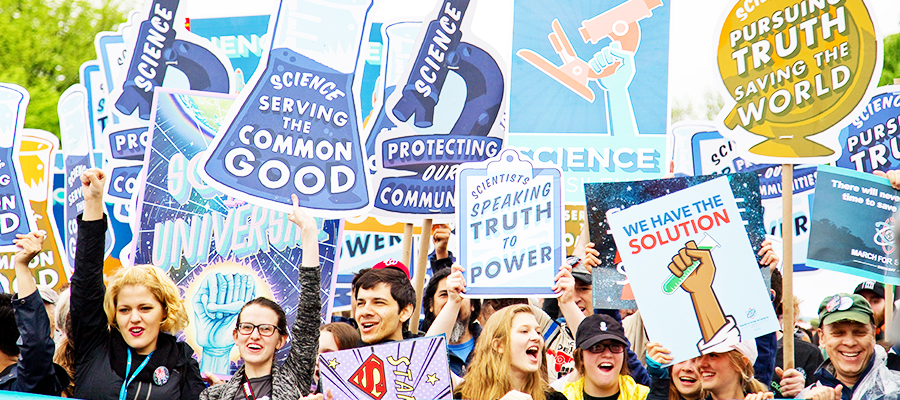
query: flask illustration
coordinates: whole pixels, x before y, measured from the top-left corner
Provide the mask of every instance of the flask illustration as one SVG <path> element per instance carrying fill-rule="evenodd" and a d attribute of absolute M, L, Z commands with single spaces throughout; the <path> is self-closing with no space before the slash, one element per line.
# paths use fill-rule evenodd
<path fill-rule="evenodd" d="M 14 149 L 17 144 L 16 138 L 21 132 L 25 118 L 24 114 L 29 101 L 29 94 L 25 89 L 16 85 L 1 83 L 0 88 L 0 250 L 15 251 L 16 247 L 12 242 L 16 238 L 16 234 L 26 234 L 35 228 L 30 220 L 31 210 L 22 193 L 23 183 L 16 167 L 18 163 L 14 158 Z"/>
<path fill-rule="evenodd" d="M 270 208 L 288 210 L 292 207 L 291 194 L 296 194 L 305 208 L 347 215 L 363 210 L 370 205 L 365 168 L 365 155 L 361 141 L 354 76 L 362 40 L 369 26 L 365 20 L 372 5 L 372 0 L 286 0 L 280 2 L 270 24 L 269 32 L 272 42 L 262 68 L 258 69 L 229 112 L 229 117 L 212 144 L 201 172 L 214 187 L 230 195 L 247 200 L 252 199 Z"/>

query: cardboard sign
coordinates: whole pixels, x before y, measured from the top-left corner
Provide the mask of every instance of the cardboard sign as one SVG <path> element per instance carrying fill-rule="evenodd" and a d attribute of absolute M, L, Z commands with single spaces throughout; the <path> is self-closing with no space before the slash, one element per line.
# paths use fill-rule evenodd
<path fill-rule="evenodd" d="M 405 399 L 453 399 L 445 336 L 434 336 L 410 340 L 391 342 L 373 346 L 319 354 L 318 366 L 323 393 L 330 390 L 336 398 L 360 400 Z"/>
<path fill-rule="evenodd" d="M 755 163 L 825 163 L 833 161 L 841 155 L 841 147 L 836 139 L 841 129 L 861 110 L 865 108 L 881 76 L 883 53 L 882 42 L 866 1 L 858 0 L 786 4 L 782 2 L 752 3 L 739 0 L 723 16 L 717 50 L 717 60 L 722 82 L 720 88 L 726 104 L 718 116 L 720 132 L 737 143 L 741 156 Z"/>
<path fill-rule="evenodd" d="M 125 43 L 125 48 L 130 51 L 123 83 L 111 88 L 110 99 L 118 113 L 127 116 L 134 115 L 143 120 L 149 120 L 154 90 L 162 85 L 171 68 L 181 72 L 189 87 L 181 87 L 187 89 L 220 93 L 234 93 L 232 81 L 234 72 L 228 58 L 207 40 L 186 30 L 183 23 L 184 19 L 179 12 L 180 0 L 147 0 L 143 11 L 132 15 L 138 18 L 129 22 L 136 28 Z"/>
<path fill-rule="evenodd" d="M 874 95 L 851 123 L 840 131 L 839 140 L 843 149 L 841 157 L 834 164 L 839 167 L 847 168 L 862 172 L 871 172 L 876 170 L 885 171 L 896 168 L 900 162 L 900 144 L 897 137 L 900 126 L 900 85 L 878 87 Z"/>
<path fill-rule="evenodd" d="M 30 204 L 23 195 L 22 190 L 25 185 L 18 163 L 18 153 L 27 105 L 30 97 L 28 92 L 23 88 L 14 84 L 0 83 L 0 251 L 15 251 L 17 247 L 12 243 L 17 234 L 26 234 L 36 229 L 34 223 Z M 7 293 L 10 286 L 4 286 Z"/>
<path fill-rule="evenodd" d="M 629 279 L 642 314 L 648 336 L 670 349 L 675 363 L 710 352 L 727 350 L 730 345 L 778 330 L 778 323 L 764 283 L 760 276 L 755 252 L 751 246 L 727 177 L 720 177 L 620 211 L 608 213 L 607 218 L 623 261 L 629 265 Z"/>
<path fill-rule="evenodd" d="M 819 182 L 814 201 L 809 241 L 808 264 L 816 267 L 850 274 L 892 285 L 900 285 L 900 270 L 894 238 L 895 214 L 900 203 L 900 192 L 892 188 L 888 180 L 871 174 L 827 166 L 819 166 L 818 175 Z"/>
<path fill-rule="evenodd" d="M 538 162 L 550 162 L 560 167 L 566 176 L 565 199 L 569 202 L 584 201 L 583 184 L 587 182 L 660 178 L 666 171 L 666 135 L 668 123 L 668 80 L 670 0 L 611 0 L 591 1 L 569 0 L 550 3 L 538 0 L 518 0 L 514 2 L 512 42 L 508 145 Z"/>
<path fill-rule="evenodd" d="M 218 47 L 229 59 L 235 71 L 236 92 L 240 92 L 248 79 L 253 75 L 258 65 L 263 52 L 263 36 L 267 33 L 269 15 L 255 15 L 251 16 L 240 16 L 221 18 L 190 18 L 190 31 L 209 40 L 213 46 Z"/>
<path fill-rule="evenodd" d="M 555 276 L 564 260 L 563 227 L 563 207 L 561 186 L 562 172 L 554 166 L 542 166 L 524 158 L 516 150 L 507 149 L 496 156 L 481 163 L 466 163 L 461 166 L 457 180 L 457 193 L 461 193 L 457 221 L 460 246 L 459 263 L 466 268 L 467 296 L 490 297 L 557 296 L 551 288 Z"/>
<path fill-rule="evenodd" d="M 454 181 L 458 166 L 465 162 L 479 162 L 497 155 L 503 146 L 505 131 L 499 113 L 506 108 L 505 98 L 508 87 L 502 61 L 497 52 L 473 34 L 470 27 L 475 15 L 476 2 L 465 0 L 442 0 L 422 24 L 395 24 L 385 29 L 387 50 L 383 56 L 383 70 L 389 95 L 368 132 L 366 143 L 375 150 L 374 170 L 375 174 L 375 214 L 406 220 L 429 218 L 445 222 L 452 221 L 459 194 Z M 407 47 L 411 36 L 417 38 L 412 48 Z M 405 67 L 403 74 L 396 74 L 397 65 Z"/>
<path fill-rule="evenodd" d="M 210 187 L 197 174 L 201 153 L 205 151 L 233 99 L 208 93 L 160 90 L 156 94 L 153 130 L 144 169 L 147 173 L 141 184 L 134 234 L 133 264 L 151 264 L 167 272 L 182 289 L 187 301 L 191 324 L 185 331 L 187 340 L 201 356 L 201 371 L 230 375 L 229 362 L 237 359 L 238 353 L 231 335 L 240 306 L 225 312 L 210 311 L 224 304 L 245 302 L 263 294 L 279 302 L 292 320 L 299 296 L 298 271 L 302 255 L 300 230 L 283 213 L 233 199 Z M 341 227 L 341 220 L 319 220 L 319 245 L 321 273 L 322 321 L 330 321 L 331 303 Z M 210 291 L 210 284 L 218 289 L 219 297 Z M 279 353 L 282 358 L 290 347 Z M 225 287 L 228 296 L 221 296 Z"/>
<path fill-rule="evenodd" d="M 91 143 L 90 120 L 88 114 L 88 95 L 84 86 L 77 84 L 67 89 L 60 98 L 58 105 L 58 110 L 60 125 L 60 133 L 64 143 L 63 152 L 65 171 L 65 190 L 64 213 L 64 240 L 68 264 L 74 266 L 77 235 L 77 226 L 76 216 L 84 212 L 84 197 L 82 191 L 81 175 L 94 166 L 91 157 Z"/>
<path fill-rule="evenodd" d="M 29 202 L 34 215 L 28 217 L 35 219 L 35 229 L 47 232 L 42 249 L 29 265 L 33 272 L 37 284 L 50 286 L 57 290 L 68 283 L 67 271 L 71 271 L 67 265 L 68 260 L 64 257 L 60 233 L 58 232 L 53 211 L 51 195 L 52 191 L 52 180 L 51 171 L 55 153 L 59 147 L 59 142 L 56 136 L 46 131 L 31 129 L 22 129 L 14 164 L 24 184 L 21 188 L 23 197 Z M 9 289 L 15 278 L 14 259 L 16 249 L 14 247 L 8 252 L 0 253 L 0 286 Z"/>
<path fill-rule="evenodd" d="M 593 298 L 595 308 L 630 309 L 636 308 L 633 291 L 628 278 L 633 271 L 621 256 L 607 218 L 608 213 L 634 206 L 654 199 L 716 178 L 716 176 L 698 176 L 645 181 L 586 184 L 585 189 L 591 238 L 600 254 L 601 267 L 593 269 Z M 756 172 L 726 175 L 735 197 L 740 201 L 741 207 L 740 219 L 744 220 L 753 248 L 759 249 L 765 238 L 764 222 L 759 190 L 760 182 Z"/>
<path fill-rule="evenodd" d="M 371 204 L 364 165 L 365 154 L 360 141 L 360 121 L 358 113 L 358 87 L 354 83 L 354 74 L 359 63 L 360 43 L 370 28 L 366 18 L 371 6 L 370 0 L 351 5 L 315 2 L 304 0 L 284 0 L 279 2 L 269 22 L 270 45 L 260 65 L 234 104 L 202 163 L 201 174 L 207 182 L 228 195 L 283 212 L 291 212 L 291 193 L 300 197 L 300 205 L 316 216 L 338 217 L 362 214 Z"/>

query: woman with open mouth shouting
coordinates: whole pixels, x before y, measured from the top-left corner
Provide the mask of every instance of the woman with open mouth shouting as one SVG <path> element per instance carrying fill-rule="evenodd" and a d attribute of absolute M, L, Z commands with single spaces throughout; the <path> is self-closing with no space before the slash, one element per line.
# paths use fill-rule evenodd
<path fill-rule="evenodd" d="M 527 305 L 512 305 L 497 311 L 488 319 L 474 350 L 475 354 L 463 383 L 457 387 L 455 398 L 474 400 L 564 400 L 565 396 L 558 392 L 553 391 L 542 377 L 542 365 L 545 361 L 543 339 L 539 326 L 531 308 Z"/>
<path fill-rule="evenodd" d="M 611 400 L 645 400 L 650 388 L 636 383 L 629 373 L 625 359 L 627 341 L 621 324 L 612 317 L 604 314 L 594 314 L 584 319 L 578 326 L 576 334 L 576 348 L 573 353 L 575 366 L 581 376 L 579 380 L 566 384 L 562 391 L 568 400 L 592 400 L 596 399 Z"/>
<path fill-rule="evenodd" d="M 122 269 L 110 279 L 108 287 L 104 286 L 103 277 L 105 234 L 107 227 L 103 198 L 106 176 L 101 170 L 95 168 L 84 172 L 81 178 L 85 206 L 83 214 L 78 217 L 78 232 L 74 273 L 71 279 L 71 293 L 70 308 L 75 358 L 75 397 L 95 400 L 112 399 L 183 400 L 196 399 L 204 387 L 197 361 L 192 358 L 193 351 L 186 343 L 177 341 L 172 334 L 183 329 L 189 321 L 179 290 L 171 279 L 159 269 L 152 266 L 138 266 Z"/>
<path fill-rule="evenodd" d="M 299 270 L 300 297 L 295 321 L 291 329 L 292 342 L 288 358 L 279 366 L 275 364 L 275 352 L 283 347 L 289 339 L 284 309 L 272 300 L 262 297 L 247 302 L 240 311 L 233 334 L 234 341 L 244 362 L 231 379 L 224 384 L 208 387 L 200 396 L 201 400 L 263 399 L 294 400 L 310 394 L 316 361 L 319 336 L 321 301 L 319 296 L 320 280 L 318 229 L 317 223 L 298 206 L 298 197 L 292 194 L 294 209 L 289 219 L 301 229 L 302 249 L 302 258 Z"/>

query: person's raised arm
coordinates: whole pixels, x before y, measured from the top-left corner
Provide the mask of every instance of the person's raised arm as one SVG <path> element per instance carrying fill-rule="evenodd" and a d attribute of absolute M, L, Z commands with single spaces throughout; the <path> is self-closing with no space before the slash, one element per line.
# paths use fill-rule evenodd
<path fill-rule="evenodd" d="M 565 318 L 566 323 L 573 333 L 577 335 L 577 329 L 580 324 L 585 318 L 583 313 L 575 303 L 575 281 L 571 271 L 571 266 L 567 265 L 563 265 L 555 278 L 555 283 L 553 286 L 553 290 L 560 295 L 558 299 L 558 303 L 561 314 Z"/>
<path fill-rule="evenodd" d="M 280 379 L 274 382 L 276 386 L 282 384 L 292 388 L 296 388 L 301 396 L 307 396 L 310 392 L 318 349 L 319 326 L 321 321 L 321 302 L 320 293 L 321 289 L 319 259 L 319 230 L 315 219 L 304 212 L 298 205 L 298 197 L 292 194 L 293 212 L 288 218 L 301 229 L 302 249 L 302 258 L 299 270 L 300 298 L 294 323 L 292 327 L 292 345 L 287 359 L 280 370 L 285 372 L 278 375 Z"/>
<path fill-rule="evenodd" d="M 82 173 L 82 191 L 85 201 L 85 209 L 83 214 L 77 218 L 78 227 L 74 271 L 71 280 L 70 314 L 78 318 L 72 318 L 72 328 L 76 365 L 92 350 L 93 346 L 105 339 L 108 331 L 107 317 L 103 309 L 103 301 L 106 289 L 103 282 L 104 247 L 107 224 L 104 212 L 103 193 L 107 176 L 101 169 L 93 168 Z"/>
<path fill-rule="evenodd" d="M 435 318 L 428 330 L 425 336 L 432 336 L 442 334 L 449 338 L 460 311 L 462 303 L 462 299 L 461 294 L 466 292 L 466 284 L 462 273 L 463 269 L 459 264 L 453 264 L 451 268 L 451 273 L 446 279 L 446 284 L 448 295 L 448 299 L 446 303 Z"/>
<path fill-rule="evenodd" d="M 44 379 L 55 373 L 52 362 L 55 349 L 49 319 L 42 300 L 37 290 L 32 273 L 28 265 L 35 256 L 41 251 L 45 236 L 43 232 L 32 232 L 26 235 L 18 235 L 14 242 L 20 249 L 16 252 L 14 261 L 18 291 L 14 300 L 15 317 L 20 337 L 20 353 L 17 368 L 17 378 L 12 388 L 15 391 L 58 396 L 62 390 L 62 386 L 52 385 Z"/>

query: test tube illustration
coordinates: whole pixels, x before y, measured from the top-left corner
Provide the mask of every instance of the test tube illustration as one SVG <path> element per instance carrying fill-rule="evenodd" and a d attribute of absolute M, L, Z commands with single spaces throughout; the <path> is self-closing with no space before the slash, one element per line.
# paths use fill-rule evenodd
<path fill-rule="evenodd" d="M 663 292 L 670 295 L 674 293 L 692 273 L 696 270 L 700 263 L 700 260 L 694 260 L 690 266 L 682 273 L 681 277 L 677 277 L 673 275 L 669 276 L 662 286 Z M 698 249 L 703 250 L 712 250 L 721 246 L 712 238 L 712 237 L 705 233 L 703 238 L 698 244 Z"/>
<path fill-rule="evenodd" d="M 84 211 L 84 199 L 81 192 L 82 186 L 80 176 L 83 171 L 92 168 L 90 153 L 91 133 L 88 112 L 88 95 L 84 86 L 78 84 L 72 86 L 63 93 L 57 106 L 60 124 L 60 131 L 63 144 L 64 164 L 66 173 L 65 188 L 65 197 L 63 208 L 65 221 L 74 221 L 77 215 Z M 68 251 L 65 252 L 70 266 L 74 265 L 75 249 L 75 244 L 77 237 L 77 224 L 67 222 L 64 226 L 64 244 Z"/>
<path fill-rule="evenodd" d="M 363 36 L 367 29 L 366 19 L 373 0 L 282 0 L 270 25 L 271 47 L 251 87 L 246 87 L 232 109 L 238 111 L 228 125 L 223 127 L 204 167 L 205 174 L 221 185 L 260 200 L 269 206 L 284 209 L 292 205 L 290 194 L 296 194 L 304 207 L 335 212 L 362 210 L 370 204 L 360 126 L 354 88 L 354 78 Z M 281 151 L 273 151 L 275 140 L 281 140 Z"/>

